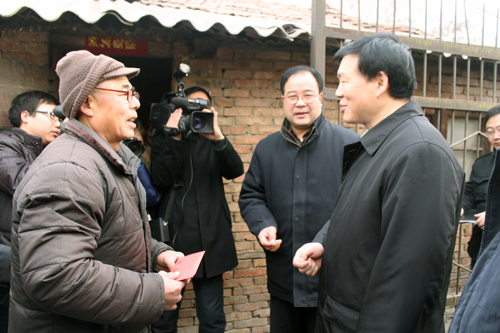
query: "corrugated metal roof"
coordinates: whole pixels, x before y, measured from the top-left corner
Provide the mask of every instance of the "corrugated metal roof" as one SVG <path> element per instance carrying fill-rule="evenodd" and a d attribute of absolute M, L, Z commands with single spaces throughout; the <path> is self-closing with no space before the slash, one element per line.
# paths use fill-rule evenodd
<path fill-rule="evenodd" d="M 147 16 L 152 17 L 165 27 L 170 28 L 181 22 L 188 24 L 200 32 L 204 32 L 214 27 L 225 29 L 229 34 L 236 35 L 243 31 L 263 37 L 274 36 L 285 38 L 303 38 L 308 39 L 311 35 L 311 9 L 290 5 L 253 0 L 242 1 L 238 0 L 140 0 L 130 3 L 124 0 L 61 0 L 53 1 L 29 0 L 20 0 L 10 1 L 2 0 L 0 7 L 0 16 L 7 17 L 13 16 L 27 8 L 31 9 L 44 20 L 50 22 L 56 21 L 66 12 L 71 12 L 87 23 L 95 23 L 108 14 L 115 15 L 123 24 L 130 25 Z M 326 12 L 326 26 L 340 27 L 340 15 L 338 10 L 327 5 Z M 358 19 L 343 15 L 343 28 L 348 29 L 358 30 Z M 374 30 L 374 24 L 362 23 L 362 30 Z M 379 31 L 392 31 L 392 27 L 379 27 Z M 408 31 L 407 27 L 401 26 L 396 28 L 397 31 Z M 413 35 L 420 35 L 420 31 L 414 30 Z"/>
<path fill-rule="evenodd" d="M 85 22 L 91 24 L 100 20 L 104 15 L 109 14 L 115 15 L 125 24 L 135 23 L 145 16 L 151 16 L 165 27 L 170 28 L 183 21 L 189 22 L 196 30 L 204 32 L 216 25 L 222 26 L 229 34 L 236 35 L 244 30 L 258 35 L 262 37 L 267 37 L 273 34 L 285 38 L 295 38 L 304 34 L 308 39 L 310 28 L 299 23 L 293 23 L 299 28 L 289 34 L 284 30 L 283 25 L 291 22 L 274 18 L 237 15 L 225 12 L 221 14 L 210 11 L 191 8 L 185 4 L 197 1 L 183 1 L 183 5 L 179 5 L 179 0 L 168 3 L 164 1 L 141 1 L 130 3 L 123 0 L 112 1 L 108 0 L 59 0 L 50 2 L 37 0 L 24 0 L 8 1 L 2 0 L 0 7 L 0 16 L 7 17 L 13 16 L 26 8 L 33 10 L 44 20 L 50 22 L 56 21 L 66 12 L 73 13 Z"/>

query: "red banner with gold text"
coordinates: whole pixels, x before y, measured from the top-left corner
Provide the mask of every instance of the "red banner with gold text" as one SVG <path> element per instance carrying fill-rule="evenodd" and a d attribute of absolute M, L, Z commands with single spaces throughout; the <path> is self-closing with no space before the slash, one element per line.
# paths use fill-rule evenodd
<path fill-rule="evenodd" d="M 119 55 L 142 56 L 148 56 L 148 41 L 142 40 L 132 39 L 117 37 L 104 37 L 86 36 L 85 41 L 85 49 L 95 54 Z"/>

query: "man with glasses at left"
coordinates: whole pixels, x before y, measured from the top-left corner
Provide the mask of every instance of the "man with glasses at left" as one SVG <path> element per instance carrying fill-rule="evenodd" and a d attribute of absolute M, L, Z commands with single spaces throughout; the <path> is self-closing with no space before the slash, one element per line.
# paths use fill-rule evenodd
<path fill-rule="evenodd" d="M 51 112 L 59 103 L 55 97 L 42 91 L 29 91 L 15 97 L 9 110 L 9 119 L 13 129 L 0 132 L 0 250 L 2 254 L 0 261 L 0 332 L 7 332 L 9 308 L 10 268 L 10 252 L 12 217 L 12 197 L 17 187 L 33 162 L 41 152 L 43 148 L 59 136 L 60 128 L 60 119 Z"/>

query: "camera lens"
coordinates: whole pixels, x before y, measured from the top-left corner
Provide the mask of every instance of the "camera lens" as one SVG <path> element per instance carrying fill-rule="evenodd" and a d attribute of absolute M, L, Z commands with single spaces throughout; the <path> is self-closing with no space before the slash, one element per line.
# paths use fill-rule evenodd
<path fill-rule="evenodd" d="M 205 118 L 199 116 L 195 116 L 194 118 L 193 116 L 193 128 L 198 131 L 200 131 L 204 129 L 207 125 L 207 122 Z"/>

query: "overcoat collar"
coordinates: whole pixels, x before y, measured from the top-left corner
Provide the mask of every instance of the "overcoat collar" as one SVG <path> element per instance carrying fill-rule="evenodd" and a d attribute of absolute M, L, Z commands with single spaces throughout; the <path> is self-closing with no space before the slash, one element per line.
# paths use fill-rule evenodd
<path fill-rule="evenodd" d="M 384 119 L 367 132 L 360 140 L 361 143 L 369 155 L 373 155 L 393 131 L 403 122 L 410 118 L 418 116 L 425 116 L 423 111 L 416 101 L 410 99 L 410 101 Z"/>

